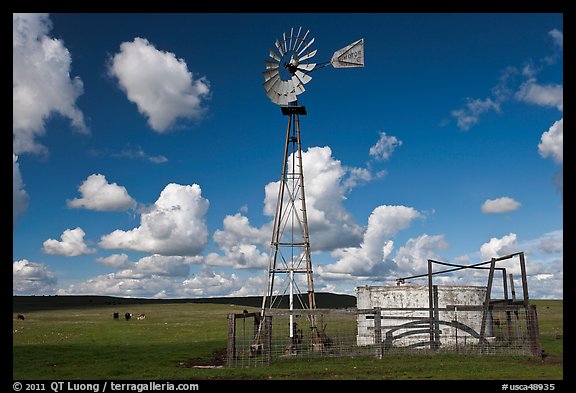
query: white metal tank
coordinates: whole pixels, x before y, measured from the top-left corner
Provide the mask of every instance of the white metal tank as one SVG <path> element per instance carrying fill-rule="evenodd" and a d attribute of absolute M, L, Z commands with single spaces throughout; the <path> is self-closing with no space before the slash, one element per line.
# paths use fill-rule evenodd
<path fill-rule="evenodd" d="M 357 310 L 366 310 L 381 307 L 381 340 L 394 347 L 419 346 L 429 348 L 430 335 L 429 324 L 426 320 L 429 316 L 429 287 L 425 285 L 409 286 L 364 286 L 356 288 L 357 304 Z M 467 311 L 458 310 L 458 306 L 483 306 L 488 288 L 476 286 L 437 286 L 439 332 L 440 346 L 456 346 L 478 344 L 482 321 L 482 309 Z M 357 345 L 370 345 L 375 343 L 374 313 L 359 313 L 357 318 L 358 324 Z M 485 337 L 490 340 L 492 322 L 490 312 L 486 320 Z"/>

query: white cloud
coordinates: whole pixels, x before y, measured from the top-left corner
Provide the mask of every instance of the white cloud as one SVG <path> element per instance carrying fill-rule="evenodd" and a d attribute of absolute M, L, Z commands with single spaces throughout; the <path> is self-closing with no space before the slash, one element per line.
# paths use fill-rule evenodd
<path fill-rule="evenodd" d="M 123 254 L 113 254 L 107 257 L 100 257 L 95 260 L 101 265 L 111 267 L 117 269 L 124 269 L 132 267 L 135 264 L 129 260 L 127 254 L 121 253 Z"/>
<path fill-rule="evenodd" d="M 59 114 L 69 119 L 76 130 L 84 133 L 88 132 L 84 122 L 83 114 L 76 106 L 76 100 L 83 92 L 83 83 L 79 77 L 71 78 L 71 57 L 62 40 L 52 38 L 47 35 L 52 27 L 48 14 L 39 14 L 29 13 L 23 14 L 13 13 L 13 152 L 17 154 L 25 152 L 38 153 L 46 153 L 46 148 L 37 142 L 37 138 L 45 133 L 44 124 L 50 115 L 54 113 Z"/>
<path fill-rule="evenodd" d="M 495 258 L 518 252 L 516 241 L 518 235 L 511 233 L 506 235 L 499 239 L 499 238 L 492 237 L 488 243 L 484 243 L 480 248 L 480 253 L 483 260 L 490 260 L 491 258 Z"/>
<path fill-rule="evenodd" d="M 563 118 L 551 125 L 548 131 L 544 132 L 541 137 L 541 141 L 538 146 L 538 150 L 540 155 L 545 158 L 548 157 L 552 157 L 555 162 L 559 164 L 563 164 Z"/>
<path fill-rule="evenodd" d="M 68 201 L 68 206 L 74 208 L 83 208 L 100 211 L 112 211 L 125 210 L 135 206 L 136 202 L 128 193 L 125 187 L 117 185 L 116 183 L 108 183 L 105 176 L 100 174 L 93 174 L 88 177 L 79 187 L 78 189 L 82 196 L 81 198 L 77 198 Z"/>
<path fill-rule="evenodd" d="M 563 49 L 563 32 L 559 31 L 558 29 L 554 28 L 548 33 L 553 40 L 554 44 L 558 46 L 561 49 Z"/>
<path fill-rule="evenodd" d="M 271 237 L 271 232 L 267 230 L 267 225 L 259 229 L 252 227 L 249 222 L 248 218 L 238 213 L 233 216 L 228 215 L 224 220 L 224 228 L 221 230 L 216 230 L 213 236 L 214 239 L 224 254 L 211 253 L 206 256 L 204 262 L 208 265 L 212 265 L 229 266 L 235 268 L 262 268 L 267 266 L 269 257 L 267 253 L 259 251 L 257 245 L 265 245 L 267 240 Z"/>
<path fill-rule="evenodd" d="M 556 107 L 558 110 L 563 111 L 563 86 L 556 84 L 548 84 L 544 85 L 538 84 L 533 77 L 522 84 L 516 93 L 515 98 L 520 101 L 547 107 Z"/>
<path fill-rule="evenodd" d="M 146 211 L 141 214 L 140 226 L 128 231 L 116 230 L 109 234 L 102 236 L 99 246 L 108 249 L 123 249 L 141 251 L 155 254 L 168 255 L 197 255 L 202 251 L 208 240 L 208 230 L 205 221 L 205 217 L 209 204 L 208 200 L 202 197 L 200 188 L 197 184 L 189 185 L 181 185 L 170 183 L 164 189 L 155 203 Z"/>
<path fill-rule="evenodd" d="M 51 239 L 46 240 L 43 244 L 43 251 L 48 254 L 68 256 L 76 256 L 89 254 L 97 252 L 96 250 L 88 247 L 84 241 L 85 232 L 79 227 L 72 230 L 70 229 L 65 230 L 61 236 L 62 241 Z"/>
<path fill-rule="evenodd" d="M 447 249 L 448 246 L 443 235 L 430 236 L 425 234 L 413 239 L 409 239 L 404 246 L 399 249 L 394 258 L 394 261 L 397 267 L 396 271 L 399 276 L 404 276 L 422 274 L 427 272 L 428 264 L 428 259 L 432 259 L 436 260 L 440 259 L 434 251 Z"/>
<path fill-rule="evenodd" d="M 171 266 L 171 270 L 176 266 L 186 266 L 182 264 L 187 258 L 170 257 L 172 262 L 164 261 L 159 264 L 158 256 L 155 256 L 144 263 L 148 272 L 141 271 L 137 273 L 130 270 L 96 276 L 82 282 L 72 284 L 68 287 L 57 291 L 58 295 L 85 295 L 94 294 L 114 296 L 156 298 L 188 298 L 218 296 L 226 296 L 241 290 L 244 281 L 234 274 L 228 275 L 224 273 L 204 269 L 190 278 L 182 279 L 181 274 L 150 274 L 150 262 L 155 268 Z M 182 268 L 176 268 L 174 272 L 184 273 L 178 270 Z M 170 269 L 162 272 L 167 273 Z"/>
<path fill-rule="evenodd" d="M 15 224 L 17 217 L 21 214 L 27 209 L 29 201 L 29 197 L 27 193 L 24 189 L 24 183 L 23 183 L 19 167 L 18 159 L 17 155 L 13 154 L 13 225 Z"/>
<path fill-rule="evenodd" d="M 468 98 L 464 108 L 452 111 L 451 113 L 457 120 L 457 124 L 459 128 L 465 131 L 469 130 L 474 125 L 478 123 L 480 115 L 492 110 L 500 113 L 500 103 L 490 98 L 483 99 L 474 99 Z"/>
<path fill-rule="evenodd" d="M 481 207 L 481 211 L 486 214 L 495 213 L 503 213 L 512 211 L 516 210 L 520 208 L 521 204 L 515 200 L 509 197 L 502 197 L 494 199 L 489 199 L 484 202 Z"/>
<path fill-rule="evenodd" d="M 204 269 L 193 277 L 184 281 L 180 289 L 182 296 L 199 297 L 210 297 L 227 295 L 242 288 L 242 280 L 237 276 L 235 274 L 227 275 L 223 273 L 218 273 L 212 270 Z"/>
<path fill-rule="evenodd" d="M 339 247 L 357 245 L 362 237 L 362 228 L 354 222 L 352 215 L 347 211 L 343 203 L 346 198 L 345 193 L 346 189 L 343 180 L 346 174 L 346 170 L 339 161 L 334 159 L 330 147 L 312 147 L 302 154 L 305 188 L 306 206 L 311 245 L 314 251 L 329 250 Z M 277 202 L 279 182 L 273 182 L 265 186 L 265 199 L 264 214 L 274 217 Z M 290 157 L 289 163 L 293 162 Z"/>
<path fill-rule="evenodd" d="M 204 99 L 208 98 L 210 91 L 208 80 L 204 77 L 194 80 L 192 74 L 187 68 L 186 62 L 182 59 L 177 59 L 174 53 L 157 50 L 147 39 L 137 37 L 131 42 L 121 43 L 120 50 L 111 60 L 109 72 L 117 78 L 121 88 L 127 95 L 128 99 L 136 104 L 140 112 L 148 117 L 148 122 L 151 128 L 158 132 L 164 132 L 171 128 L 178 118 L 200 119 L 206 110 L 202 105 Z"/>
<path fill-rule="evenodd" d="M 351 275 L 366 275 L 371 273 L 375 270 L 382 271 L 393 267 L 389 257 L 393 249 L 394 244 L 391 238 L 398 232 L 408 227 L 414 219 L 423 217 L 421 213 L 411 207 L 383 205 L 373 210 L 369 218 L 367 228 L 364 234 L 362 243 L 357 247 L 340 248 L 333 251 L 331 255 L 337 259 L 337 263 L 325 265 L 317 268 L 322 276 L 337 273 L 343 273 Z"/>
<path fill-rule="evenodd" d="M 559 230 L 544 234 L 540 239 L 538 248 L 546 253 L 563 253 L 563 230 Z"/>
<path fill-rule="evenodd" d="M 124 157 L 133 159 L 138 158 L 157 164 L 166 163 L 168 160 L 164 155 L 158 155 L 154 156 L 148 154 L 140 147 L 133 149 L 125 149 L 118 153 L 113 156 L 120 157 Z"/>
<path fill-rule="evenodd" d="M 385 132 L 380 132 L 380 137 L 376 144 L 369 149 L 369 155 L 380 161 L 384 161 L 389 159 L 396 148 L 402 145 L 402 141 L 397 139 L 397 137 L 393 136 L 387 136 Z"/>
<path fill-rule="evenodd" d="M 31 262 L 25 259 L 13 262 L 13 294 L 18 295 L 43 294 L 54 293 L 57 280 L 55 274 L 44 264 Z"/>

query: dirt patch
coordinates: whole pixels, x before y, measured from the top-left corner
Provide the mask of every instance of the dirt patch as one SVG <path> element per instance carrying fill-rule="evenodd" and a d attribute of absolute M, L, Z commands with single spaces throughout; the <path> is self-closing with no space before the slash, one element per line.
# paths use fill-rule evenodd
<path fill-rule="evenodd" d="M 203 358 L 192 358 L 185 361 L 179 362 L 179 367 L 188 368 L 219 368 L 223 367 L 226 363 L 227 351 L 226 349 L 220 349 L 213 352 L 209 357 Z"/>

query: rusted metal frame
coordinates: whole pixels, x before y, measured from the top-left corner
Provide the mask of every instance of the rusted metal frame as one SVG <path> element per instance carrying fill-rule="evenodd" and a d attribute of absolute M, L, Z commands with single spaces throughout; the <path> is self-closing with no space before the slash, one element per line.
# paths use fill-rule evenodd
<path fill-rule="evenodd" d="M 480 263 L 472 265 L 458 265 L 441 262 L 433 260 L 429 260 L 435 263 L 450 266 L 458 266 L 457 268 L 440 271 L 432 273 L 434 275 L 446 273 L 469 268 L 476 269 L 483 269 L 487 270 L 491 268 L 487 267 L 481 267 L 479 266 L 491 263 L 491 261 L 485 262 Z M 403 281 L 411 279 L 424 277 L 428 276 L 428 272 L 424 274 L 416 275 L 408 277 L 403 277 L 396 280 L 398 281 Z M 495 268 L 498 270 L 502 270 L 502 268 Z"/>
<path fill-rule="evenodd" d="M 434 321 L 434 312 L 433 289 L 433 283 L 432 260 L 428 259 L 428 280 L 429 302 L 429 333 L 430 349 L 435 349 L 435 334 L 434 330 L 435 326 Z"/>
<path fill-rule="evenodd" d="M 480 337 L 480 350 L 483 351 L 485 344 L 485 339 L 486 325 L 490 304 L 492 286 L 494 274 L 496 259 L 492 257 L 491 261 L 490 270 L 488 279 L 486 295 L 483 308 L 483 312 L 481 324 Z"/>
<path fill-rule="evenodd" d="M 434 347 L 439 349 L 440 345 L 440 333 L 439 322 L 440 318 L 439 313 L 438 287 L 437 285 L 433 285 L 433 289 L 434 311 Z"/>
<path fill-rule="evenodd" d="M 539 333 L 537 314 L 535 305 L 530 305 L 529 300 L 528 288 L 524 252 L 520 253 L 520 263 L 523 292 L 523 300 L 526 311 L 526 321 L 530 344 L 531 352 L 532 356 L 542 356 Z"/>

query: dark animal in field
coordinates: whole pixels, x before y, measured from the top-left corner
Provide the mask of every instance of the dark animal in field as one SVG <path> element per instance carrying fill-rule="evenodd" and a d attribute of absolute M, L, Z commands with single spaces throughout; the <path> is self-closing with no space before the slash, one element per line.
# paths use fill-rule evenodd
<path fill-rule="evenodd" d="M 138 320 L 142 320 L 145 319 L 146 315 L 144 313 L 140 313 L 137 318 Z"/>
<path fill-rule="evenodd" d="M 130 320 L 132 316 L 132 313 L 125 313 L 125 317 L 126 321 Z"/>
<path fill-rule="evenodd" d="M 17 317 L 18 320 L 25 320 L 25 319 L 24 315 L 20 314 L 18 314 Z"/>
<path fill-rule="evenodd" d="M 113 317 L 115 320 L 119 319 L 119 313 L 117 312 L 116 311 L 113 315 Z"/>

